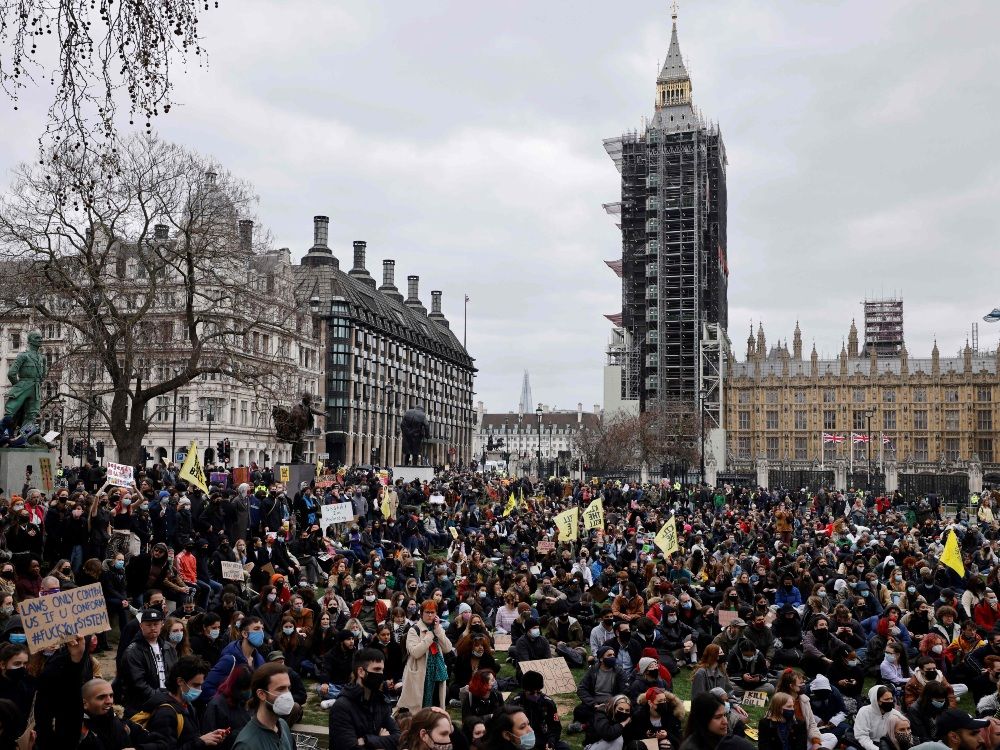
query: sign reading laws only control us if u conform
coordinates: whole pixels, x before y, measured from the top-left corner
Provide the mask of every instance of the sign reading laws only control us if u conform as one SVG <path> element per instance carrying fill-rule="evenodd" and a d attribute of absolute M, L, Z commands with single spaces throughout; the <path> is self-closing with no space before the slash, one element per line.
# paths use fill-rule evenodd
<path fill-rule="evenodd" d="M 111 626 L 100 582 L 23 601 L 17 605 L 26 637 L 29 652 L 33 654 L 49 648 L 54 648 L 73 639 L 77 635 L 84 636 L 109 631 Z"/>

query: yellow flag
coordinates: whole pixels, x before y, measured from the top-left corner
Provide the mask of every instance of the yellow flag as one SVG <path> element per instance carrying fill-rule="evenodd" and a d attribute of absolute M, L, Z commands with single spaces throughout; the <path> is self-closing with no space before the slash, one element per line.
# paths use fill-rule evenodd
<path fill-rule="evenodd" d="M 588 506 L 584 512 L 584 529 L 587 530 L 602 528 L 604 527 L 604 515 L 602 498 L 598 497 L 593 500 Z"/>
<path fill-rule="evenodd" d="M 675 518 L 672 516 L 661 528 L 655 537 L 654 542 L 663 552 L 667 556 L 679 550 Z"/>
<path fill-rule="evenodd" d="M 315 469 L 315 475 L 318 477 L 322 475 L 323 469 L 323 463 L 321 459 L 317 459 Z"/>
<path fill-rule="evenodd" d="M 509 516 L 514 509 L 516 505 L 516 500 L 513 493 L 511 492 L 507 503 L 502 515 L 505 517 Z"/>
<path fill-rule="evenodd" d="M 208 492 L 204 471 L 202 466 L 198 457 L 198 450 L 196 440 L 192 442 L 184 462 L 179 473 L 179 478 L 186 480 L 206 493 Z"/>
<path fill-rule="evenodd" d="M 520 495 L 518 507 L 521 510 L 527 510 L 527 505 L 524 493 L 523 485 L 520 489 Z"/>
<path fill-rule="evenodd" d="M 389 497 L 388 492 L 384 492 L 381 507 L 381 512 L 384 518 L 388 519 L 391 514 L 391 505 Z"/>
<path fill-rule="evenodd" d="M 965 570 L 955 531 L 951 530 L 947 537 L 942 554 L 939 561 L 953 570 L 961 577 L 965 577 Z"/>
<path fill-rule="evenodd" d="M 578 540 L 579 513 L 579 507 L 574 507 L 559 514 L 554 518 L 559 534 L 559 541 L 562 542 Z"/>

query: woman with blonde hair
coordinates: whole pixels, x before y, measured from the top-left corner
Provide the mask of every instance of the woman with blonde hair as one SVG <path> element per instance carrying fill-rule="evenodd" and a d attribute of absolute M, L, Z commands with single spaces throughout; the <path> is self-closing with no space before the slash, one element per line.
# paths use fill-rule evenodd
<path fill-rule="evenodd" d="M 758 723 L 758 747 L 779 750 L 804 750 L 807 746 L 807 728 L 803 719 L 796 715 L 795 698 L 787 693 L 779 691 L 772 696 L 765 715 Z"/>
<path fill-rule="evenodd" d="M 587 737 L 591 742 L 588 746 L 588 750 L 621 750 L 624 744 L 624 734 L 632 718 L 632 707 L 630 699 L 625 695 L 620 694 L 613 697 L 606 705 L 604 709 L 596 711 L 592 723 L 588 728 Z"/>
<path fill-rule="evenodd" d="M 821 733 L 811 707 L 810 698 L 802 692 L 806 682 L 806 677 L 801 670 L 789 667 L 783 670 L 777 682 L 775 693 L 785 693 L 792 697 L 795 717 L 802 720 L 805 726 L 808 739 L 814 745 L 819 744 L 830 750 L 838 745 L 838 739 L 833 733 Z"/>

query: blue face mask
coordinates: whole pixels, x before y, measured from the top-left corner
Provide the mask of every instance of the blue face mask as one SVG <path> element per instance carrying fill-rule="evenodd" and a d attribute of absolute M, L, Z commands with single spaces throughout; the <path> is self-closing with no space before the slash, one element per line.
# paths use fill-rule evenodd
<path fill-rule="evenodd" d="M 536 740 L 534 731 L 532 730 L 519 738 L 519 747 L 523 750 L 534 750 Z"/>
<path fill-rule="evenodd" d="M 265 639 L 265 635 L 263 631 L 253 631 L 248 634 L 248 641 L 255 649 L 263 645 Z"/>
<path fill-rule="evenodd" d="M 118 560 L 120 561 L 115 561 L 114 566 L 117 570 L 123 570 L 125 566 L 125 564 L 123 560 Z"/>
<path fill-rule="evenodd" d="M 202 693 L 202 689 L 198 688 L 189 688 L 182 693 L 184 700 L 190 703 L 195 701 Z"/>
<path fill-rule="evenodd" d="M 27 639 L 26 634 L 22 633 L 11 633 L 9 637 L 9 642 L 12 644 L 17 644 L 19 645 L 27 643 Z"/>

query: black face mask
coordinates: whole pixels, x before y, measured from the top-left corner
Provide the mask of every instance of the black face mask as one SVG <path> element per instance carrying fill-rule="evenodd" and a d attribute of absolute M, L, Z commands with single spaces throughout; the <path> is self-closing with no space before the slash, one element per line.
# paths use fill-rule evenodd
<path fill-rule="evenodd" d="M 894 702 L 881 702 L 881 700 L 878 704 L 880 710 L 882 714 L 886 714 L 894 708 Z"/>
<path fill-rule="evenodd" d="M 380 691 L 385 681 L 385 675 L 382 673 L 377 673 L 368 671 L 362 679 L 362 683 L 364 687 L 373 692 Z"/>

